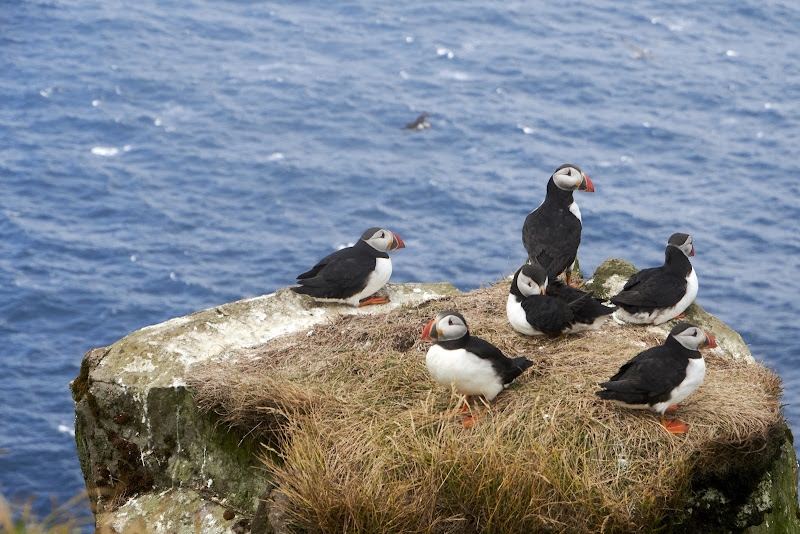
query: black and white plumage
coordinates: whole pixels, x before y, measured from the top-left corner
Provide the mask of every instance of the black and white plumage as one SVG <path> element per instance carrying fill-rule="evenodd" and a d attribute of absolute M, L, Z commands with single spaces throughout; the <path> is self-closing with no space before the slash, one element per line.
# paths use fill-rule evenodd
<path fill-rule="evenodd" d="M 694 269 L 688 258 L 694 255 L 693 239 L 689 234 L 675 233 L 669 239 L 665 253 L 665 261 L 663 266 L 644 269 L 630 277 L 621 292 L 611 298 L 611 302 L 621 308 L 615 313 L 618 318 L 628 322 L 640 324 L 661 324 L 680 315 L 695 299 L 698 289 L 698 280 Z"/>
<path fill-rule="evenodd" d="M 684 432 L 689 428 L 678 420 L 666 421 L 664 417 L 665 412 L 672 409 L 697 389 L 704 379 L 706 369 L 703 357 L 698 349 L 716 347 L 716 342 L 710 334 L 689 323 L 681 323 L 674 327 L 662 345 L 646 349 L 624 364 L 610 380 L 599 385 L 605 389 L 595 392 L 599 397 L 632 409 L 649 409 L 661 415 L 661 422 L 670 431 L 676 433 Z"/>
<path fill-rule="evenodd" d="M 419 131 L 431 128 L 431 124 L 427 119 L 430 115 L 426 112 L 424 112 L 419 116 L 412 122 L 406 124 L 403 129 L 405 132 L 410 131 Z"/>
<path fill-rule="evenodd" d="M 522 233 L 523 244 L 532 264 L 537 263 L 543 267 L 551 280 L 555 280 L 561 273 L 566 271 L 567 284 L 570 284 L 571 274 L 581 239 L 582 223 L 580 211 L 573 198 L 573 191 L 595 192 L 593 183 L 580 168 L 572 164 L 563 164 L 555 171 L 548 182 L 545 200 L 537 209 L 528 214 L 524 223 Z"/>
<path fill-rule="evenodd" d="M 615 311 L 617 307 L 607 307 L 602 304 L 589 293 L 576 289 L 557 280 L 550 282 L 544 269 L 537 264 L 522 266 L 514 275 L 507 302 L 507 316 L 513 328 L 523 334 L 531 336 L 545 334 L 552 336 L 599 329 L 608 317 Z"/>
<path fill-rule="evenodd" d="M 423 330 L 422 339 L 431 340 L 436 342 L 428 351 L 426 359 L 427 367 L 433 378 L 438 384 L 448 387 L 454 386 L 457 392 L 466 396 L 483 395 L 487 401 L 491 401 L 507 386 L 533 363 L 524 357 L 508 358 L 496 347 L 483 339 L 470 335 L 465 319 L 459 312 L 450 310 L 439 313 Z"/>
<path fill-rule="evenodd" d="M 295 292 L 308 295 L 319 301 L 344 303 L 354 306 L 389 302 L 388 297 L 375 297 L 367 299 L 385 285 L 392 273 L 392 266 L 388 252 L 405 247 L 402 239 L 388 230 L 374 227 L 365 231 L 355 245 L 337 251 L 320 260 L 313 268 L 297 277 L 300 285 L 290 288 Z"/>

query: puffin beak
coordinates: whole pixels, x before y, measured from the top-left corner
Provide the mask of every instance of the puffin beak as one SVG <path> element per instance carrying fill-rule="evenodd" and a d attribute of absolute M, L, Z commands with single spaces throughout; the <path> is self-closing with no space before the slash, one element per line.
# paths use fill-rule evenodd
<path fill-rule="evenodd" d="M 438 336 L 438 332 L 434 327 L 436 320 L 434 319 L 426 325 L 422 333 L 421 339 L 425 340 L 434 341 Z"/>
<path fill-rule="evenodd" d="M 539 286 L 541 295 L 546 295 L 545 286 Z"/>
<path fill-rule="evenodd" d="M 689 256 L 694 256 L 694 247 L 692 243 L 692 248 L 690 253 Z"/>
<path fill-rule="evenodd" d="M 578 190 L 586 192 L 594 192 L 595 190 L 592 182 L 587 175 L 583 174 L 583 178 Z"/>
<path fill-rule="evenodd" d="M 704 333 L 706 337 L 705 341 L 701 344 L 699 348 L 715 348 L 717 345 L 715 339 L 709 333 L 705 332 Z"/>
<path fill-rule="evenodd" d="M 392 232 L 392 236 L 393 238 L 389 250 L 392 251 L 396 250 L 400 248 L 405 248 L 404 242 L 403 241 L 400 237 L 393 233 Z"/>

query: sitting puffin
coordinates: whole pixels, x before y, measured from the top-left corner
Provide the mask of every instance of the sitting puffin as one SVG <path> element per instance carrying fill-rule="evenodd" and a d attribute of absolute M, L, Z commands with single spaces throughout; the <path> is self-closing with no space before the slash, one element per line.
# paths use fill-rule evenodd
<path fill-rule="evenodd" d="M 649 409 L 661 415 L 661 424 L 672 433 L 685 433 L 688 429 L 687 425 L 677 420 L 666 421 L 663 413 L 677 409 L 677 404 L 688 397 L 703 381 L 706 369 L 703 357 L 698 349 L 717 347 L 713 337 L 699 328 L 689 323 L 680 323 L 672 329 L 664 344 L 647 349 L 625 363 L 609 381 L 599 385 L 606 389 L 595 392 L 599 397 L 632 409 Z"/>
<path fill-rule="evenodd" d="M 618 318 L 628 322 L 640 324 L 660 324 L 674 318 L 682 317 L 684 311 L 695 299 L 698 289 L 697 276 L 688 258 L 694 255 L 693 239 L 689 234 L 675 233 L 669 239 L 665 253 L 665 261 L 664 266 L 644 269 L 630 277 L 624 286 L 622 291 L 610 299 L 612 303 L 620 307 L 616 314 Z"/>
<path fill-rule="evenodd" d="M 456 311 L 449 310 L 439 313 L 423 330 L 422 339 L 436 342 L 428 351 L 426 359 L 427 367 L 433 378 L 438 384 L 448 387 L 454 386 L 457 393 L 466 395 L 465 405 L 459 413 L 469 411 L 469 397 L 482 394 L 487 401 L 491 401 L 520 374 L 534 364 L 524 357 L 508 358 L 497 347 L 482 339 L 470 335 L 464 317 Z M 463 425 L 470 428 L 474 421 L 472 417 L 466 417 Z"/>
<path fill-rule="evenodd" d="M 358 242 L 353 246 L 339 250 L 323 258 L 310 270 L 298 276 L 299 286 L 290 287 L 295 292 L 308 295 L 319 301 L 344 303 L 353 306 L 362 306 L 389 302 L 388 297 L 376 297 L 368 298 L 384 286 L 392 272 L 391 261 L 387 252 L 406 247 L 401 238 L 386 229 L 374 227 L 365 231 Z"/>
<path fill-rule="evenodd" d="M 573 191 L 595 192 L 593 183 L 580 168 L 572 164 L 564 164 L 557 169 L 548 182 L 545 200 L 537 209 L 528 214 L 524 223 L 522 233 L 523 244 L 528 253 L 531 263 L 537 263 L 543 267 L 550 279 L 555 280 L 562 272 L 566 271 L 566 281 L 570 286 L 572 268 L 577 256 L 577 252 L 581 239 L 582 224 L 580 211 L 573 198 Z"/>
<path fill-rule="evenodd" d="M 545 334 L 553 336 L 599 329 L 605 321 L 617 308 L 604 306 L 590 294 L 557 281 L 549 282 L 545 270 L 537 264 L 523 266 L 515 273 L 507 302 L 507 316 L 514 329 L 523 334 L 531 336 Z"/>

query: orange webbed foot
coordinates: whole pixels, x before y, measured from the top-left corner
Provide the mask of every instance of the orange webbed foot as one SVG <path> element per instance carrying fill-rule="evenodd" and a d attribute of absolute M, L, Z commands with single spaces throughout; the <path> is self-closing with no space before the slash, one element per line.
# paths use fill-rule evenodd
<path fill-rule="evenodd" d="M 678 315 L 672 318 L 671 320 L 675 320 L 683 318 L 685 318 L 685 312 L 684 314 L 683 312 Z"/>
<path fill-rule="evenodd" d="M 667 412 L 672 412 L 677 410 L 678 409 L 678 405 L 676 404 L 671 406 L 670 406 L 664 411 Z"/>
<path fill-rule="evenodd" d="M 684 423 L 676 419 L 674 420 L 666 420 L 662 414 L 661 419 L 661 424 L 670 432 L 674 434 L 682 434 L 687 432 L 689 427 Z"/>
<path fill-rule="evenodd" d="M 455 412 L 455 414 L 459 414 L 463 413 L 470 412 L 469 401 L 470 403 L 470 396 L 465 396 L 465 398 L 464 405 L 459 410 Z"/>
<path fill-rule="evenodd" d="M 370 297 L 359 302 L 359 307 L 374 304 L 382 304 L 390 302 L 390 298 L 383 296 L 377 297 Z"/>

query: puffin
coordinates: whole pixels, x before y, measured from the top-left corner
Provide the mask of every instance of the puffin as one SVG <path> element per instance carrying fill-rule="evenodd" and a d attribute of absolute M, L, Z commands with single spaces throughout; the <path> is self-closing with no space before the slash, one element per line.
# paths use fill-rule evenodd
<path fill-rule="evenodd" d="M 419 116 L 412 122 L 406 124 L 403 128 L 404 132 L 411 131 L 420 131 L 431 128 L 431 124 L 427 119 L 429 116 L 428 112 L 424 112 Z"/>
<path fill-rule="evenodd" d="M 426 365 L 433 378 L 438 384 L 448 387 L 454 386 L 457 393 L 465 395 L 465 404 L 458 413 L 468 412 L 470 396 L 482 395 L 490 403 L 506 387 L 534 363 L 523 356 L 512 358 L 507 357 L 496 347 L 483 339 L 470 335 L 465 319 L 459 312 L 448 310 L 440 313 L 424 327 L 421 339 L 436 342 L 427 350 Z M 464 427 L 471 427 L 474 422 L 473 416 L 468 416 L 463 421 Z"/>
<path fill-rule="evenodd" d="M 522 230 L 522 240 L 531 262 L 540 264 L 545 270 L 549 278 L 555 280 L 561 273 L 566 271 L 566 282 L 570 286 L 572 269 L 577 256 L 577 252 L 581 239 L 582 224 L 580 211 L 573 198 L 573 191 L 594 192 L 593 183 L 579 167 L 573 164 L 565 164 L 558 167 L 548 182 L 545 200 L 539 207 L 527 215 Z"/>
<path fill-rule="evenodd" d="M 704 359 L 699 349 L 716 347 L 716 341 L 712 336 L 693 324 L 684 322 L 673 327 L 664 343 L 641 352 L 624 364 L 615 375 L 599 385 L 605 389 L 595 392 L 601 399 L 608 400 L 628 408 L 637 409 L 649 409 L 659 414 L 663 426 L 672 433 L 681 434 L 688 430 L 688 425 L 676 419 L 669 421 L 665 419 L 665 412 L 677 409 L 677 404 L 685 399 L 698 388 L 704 379 L 706 368 Z"/>
<path fill-rule="evenodd" d="M 389 302 L 389 297 L 372 297 L 372 295 L 384 286 L 392 274 L 392 266 L 388 252 L 406 247 L 401 238 L 387 229 L 373 227 L 365 231 L 354 246 L 341 249 L 323 258 L 310 270 L 297 276 L 299 286 L 290 287 L 294 292 L 311 296 L 317 301 L 342 303 L 354 306 L 362 306 Z"/>
<path fill-rule="evenodd" d="M 698 282 L 696 274 L 688 258 L 694 255 L 693 239 L 690 235 L 683 233 L 675 233 L 669 238 L 665 253 L 665 261 L 663 266 L 644 269 L 630 277 L 621 291 L 609 300 L 620 308 L 615 314 L 619 319 L 632 323 L 658 325 L 674 318 L 683 317 L 683 312 L 695 299 L 698 289 Z"/>
<path fill-rule="evenodd" d="M 544 269 L 538 264 L 522 265 L 515 274 L 511 285 L 506 308 L 508 319 L 514 329 L 523 334 L 531 336 L 546 334 L 554 337 L 559 335 L 599 329 L 617 308 L 605 306 L 588 293 L 567 285 L 558 280 L 550 282 Z"/>

